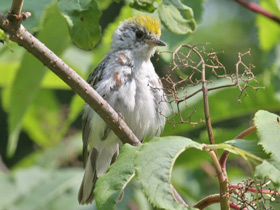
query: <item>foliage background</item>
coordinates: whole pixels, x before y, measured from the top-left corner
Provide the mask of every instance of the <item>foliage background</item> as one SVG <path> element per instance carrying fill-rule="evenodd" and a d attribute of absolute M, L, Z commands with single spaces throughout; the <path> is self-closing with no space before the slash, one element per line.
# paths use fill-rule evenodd
<path fill-rule="evenodd" d="M 76 95 L 58 78 L 22 48 L 13 43 L 0 46 L 0 152 L 2 161 L 0 167 L 0 209 L 93 209 L 93 206 L 79 206 L 77 200 L 77 193 L 83 172 L 81 161 L 81 113 L 83 106 L 83 101 Z M 193 9 L 195 18 L 198 23 L 197 30 L 193 33 L 186 35 L 178 35 L 162 27 L 162 38 L 168 45 L 167 49 L 174 50 L 179 44 L 186 43 L 194 44 L 208 42 L 215 51 L 225 51 L 220 56 L 222 63 L 230 70 L 234 70 L 238 52 L 246 52 L 250 47 L 252 56 L 247 58 L 249 62 L 255 65 L 255 74 L 265 90 L 250 91 L 248 96 L 240 103 L 236 102 L 240 91 L 234 88 L 212 92 L 209 99 L 210 105 L 210 113 L 213 124 L 215 138 L 217 143 L 232 139 L 243 130 L 250 126 L 255 112 L 261 108 L 276 113 L 280 113 L 280 65 L 279 61 L 280 47 L 279 41 L 280 29 L 277 24 L 242 7 L 234 1 L 210 0 L 185 0 L 181 1 Z M 32 12 L 32 17 L 23 23 L 33 33 L 52 50 L 81 75 L 86 78 L 93 68 L 98 64 L 110 47 L 110 36 L 120 21 L 140 12 L 128 6 L 128 2 L 96 1 L 103 13 L 99 21 L 103 35 L 101 40 L 92 51 L 87 51 L 77 48 L 71 41 L 66 22 L 57 9 L 57 2 L 50 0 L 26 0 L 24 4 L 24 10 Z M 186 201 L 191 204 L 208 194 L 218 192 L 218 184 L 212 168 L 208 162 L 209 158 L 207 154 L 202 155 L 193 150 L 189 150 L 180 156 L 176 162 L 173 172 L 173 184 Z M 118 204 L 117 209 L 152 209 L 141 191 L 138 183 L 134 180 L 126 189 L 125 196 L 122 202 Z M 168 123 L 162 136 L 175 135 L 185 136 L 200 143 L 208 143 L 207 134 L 204 123 L 194 127 L 190 125 L 179 125 L 174 128 Z M 244 161 L 231 155 L 228 167 L 228 173 L 231 183 L 238 183 L 250 174 L 250 170 Z M 203 117 L 201 96 L 189 99 L 187 111 L 198 110 L 193 120 L 198 120 Z M 259 4 L 274 13 L 279 14 L 275 0 L 260 0 Z M 162 58 L 158 61 L 153 58 L 159 74 L 163 76 L 168 64 L 168 58 Z M 5 0 L 0 3 L 1 12 L 10 9 L 11 1 Z M 248 139 L 255 139 L 256 135 L 251 135 Z M 217 209 L 216 205 L 208 209 Z"/>

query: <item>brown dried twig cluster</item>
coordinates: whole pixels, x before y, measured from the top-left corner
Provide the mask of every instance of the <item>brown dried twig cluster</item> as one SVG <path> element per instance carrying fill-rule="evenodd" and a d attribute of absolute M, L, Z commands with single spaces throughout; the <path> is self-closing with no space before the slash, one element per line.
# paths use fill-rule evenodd
<path fill-rule="evenodd" d="M 271 181 L 268 179 L 263 180 L 255 179 L 257 180 L 248 179 L 250 180 L 245 180 L 241 183 L 237 185 L 230 185 L 231 197 L 233 201 L 239 208 L 240 209 L 249 209 L 256 210 L 260 209 L 267 210 L 271 210 L 275 209 L 271 206 L 271 202 L 276 200 L 280 195 L 277 191 L 270 189 L 269 186 L 271 185 Z"/>
<path fill-rule="evenodd" d="M 168 53 L 172 55 L 172 60 L 169 72 L 161 79 L 165 87 L 164 89 L 172 108 L 172 115 L 179 115 L 179 121 L 170 122 L 174 125 L 180 123 L 186 123 L 194 125 L 198 124 L 198 122 L 192 122 L 192 117 L 196 110 L 184 117 L 181 110 L 183 105 L 188 106 L 188 102 L 187 100 L 201 92 L 204 92 L 204 98 L 205 96 L 205 88 L 207 89 L 206 94 L 208 98 L 208 91 L 231 87 L 236 87 L 239 89 L 240 93 L 238 97 L 238 102 L 240 102 L 248 95 L 247 88 L 251 88 L 257 91 L 259 89 L 263 89 L 263 87 L 255 87 L 248 83 L 253 82 L 258 83 L 253 72 L 254 65 L 243 62 L 243 57 L 250 54 L 250 50 L 244 53 L 238 53 L 238 60 L 234 68 L 230 73 L 219 59 L 218 55 L 224 52 L 214 52 L 216 51 L 206 49 L 207 44 L 192 45 L 182 44 L 174 52 L 166 51 L 159 52 L 158 54 Z M 208 83 L 212 83 L 211 78 L 223 78 L 229 81 L 223 85 L 207 87 Z M 201 123 L 204 120 L 200 120 Z"/>

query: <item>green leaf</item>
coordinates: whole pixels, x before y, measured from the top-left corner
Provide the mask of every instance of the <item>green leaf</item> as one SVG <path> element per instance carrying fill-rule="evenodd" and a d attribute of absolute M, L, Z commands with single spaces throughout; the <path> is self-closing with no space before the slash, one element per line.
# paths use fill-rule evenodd
<path fill-rule="evenodd" d="M 261 110 L 256 113 L 254 120 L 254 123 L 257 127 L 257 131 L 258 135 L 260 138 L 259 144 L 261 144 L 267 153 L 271 153 L 271 157 L 276 160 L 280 162 L 280 117 L 277 115 L 269 112 L 267 111 Z"/>
<path fill-rule="evenodd" d="M 171 181 L 171 174 L 174 163 L 177 157 L 184 151 L 189 148 L 194 148 L 202 150 L 202 145 L 191 140 L 187 138 L 179 137 L 165 137 L 161 138 L 157 137 L 151 141 L 142 145 L 140 150 L 137 155 L 135 160 L 135 164 L 136 176 L 141 185 L 142 188 L 149 201 L 154 207 L 162 209 L 185 209 L 187 208 L 178 203 L 174 197 L 172 192 Z"/>
<path fill-rule="evenodd" d="M 254 123 L 257 127 L 257 133 L 260 139 L 259 144 L 263 146 L 263 147 L 266 152 L 271 154 L 271 159 L 280 163 L 280 118 L 278 115 L 262 110 L 261 110 L 256 113 L 254 120 Z M 279 163 L 274 165 L 279 169 L 280 169 Z"/>
<path fill-rule="evenodd" d="M 17 71 L 11 91 L 10 97 L 9 108 L 8 124 L 9 126 L 8 155 L 12 155 L 16 149 L 19 132 L 20 132 L 24 115 L 32 101 L 35 96 L 39 90 L 40 84 L 44 76 L 47 69 L 39 60 L 32 55 L 30 53 L 26 52 L 23 57 L 20 68 Z M 52 51 L 58 55 L 62 53 L 69 41 L 67 34 L 67 29 L 65 25 L 60 23 L 64 22 L 57 9 L 56 4 L 54 4 L 46 10 L 47 18 L 45 20 L 44 26 L 42 30 L 39 34 L 38 39 L 51 49 Z M 57 33 L 53 33 L 54 30 Z"/>
<path fill-rule="evenodd" d="M 130 146 L 132 145 L 125 144 L 120 151 L 120 155 L 118 157 L 116 162 L 112 165 L 110 167 L 108 172 L 98 178 L 94 192 L 95 196 L 95 200 L 99 210 L 115 209 L 118 199 L 125 187 L 128 183 L 134 176 L 135 172 L 134 167 L 134 160 L 136 153 L 141 147 Z"/>
<path fill-rule="evenodd" d="M 264 161 L 264 162 L 256 167 L 255 174 L 257 177 L 266 178 L 264 177 L 269 177 L 273 183 L 279 186 L 280 186 L 280 171 L 279 169 L 275 167 L 275 165 L 268 161 Z"/>
<path fill-rule="evenodd" d="M 272 20 L 260 14 L 258 14 L 256 20 L 256 24 L 258 28 L 258 35 L 260 47 L 265 51 L 268 51 L 272 49 L 280 40 L 280 29 L 279 24 Z M 276 3 L 275 0 L 260 0 L 260 6 L 265 9 L 275 14 L 279 14 L 279 11 Z"/>
<path fill-rule="evenodd" d="M 165 0 L 159 5 L 158 10 L 160 19 L 166 28 L 173 32 L 173 33 L 180 34 L 186 34 L 194 32 L 196 29 L 196 23 L 193 16 L 193 10 L 180 2 L 179 0 Z M 185 18 L 181 15 L 180 11 L 181 11 L 185 14 Z"/>
<path fill-rule="evenodd" d="M 61 128 L 65 120 L 61 109 L 60 104 L 54 92 L 50 90 L 40 89 L 29 108 L 25 115 L 23 122 L 23 127 L 25 131 L 26 131 L 33 141 L 41 147 L 48 147 L 56 145 L 62 138 Z"/>
<path fill-rule="evenodd" d="M 258 141 L 256 140 L 249 140 L 237 139 L 233 139 L 235 140 L 226 141 L 225 144 L 228 144 L 238 148 L 246 151 L 259 157 L 263 159 L 268 159 L 270 156 L 266 153 L 264 151 L 262 146 L 258 144 Z"/>
<path fill-rule="evenodd" d="M 0 189 L 6 189 L 5 191 L 1 190 L 0 193 L 0 203 L 1 209 L 26 210 L 50 209 L 63 209 L 67 206 L 69 210 L 76 210 L 81 208 L 75 198 L 78 192 L 78 186 L 80 183 L 82 176 L 82 171 L 79 169 L 70 169 L 50 170 L 43 168 L 34 167 L 30 168 L 17 170 L 12 174 L 8 174 L 4 176 L 0 176 Z M 64 200 L 63 208 L 61 208 L 62 202 Z M 69 198 L 68 195 L 72 195 Z"/>
<path fill-rule="evenodd" d="M 2 29 L 0 29 L 0 41 L 4 43 L 3 44 L 5 43 L 8 47 L 11 51 L 12 50 L 11 43 L 9 39 Z"/>
<path fill-rule="evenodd" d="M 155 0 L 135 0 L 129 4 L 130 7 L 140 11 L 152 13 L 156 10 L 156 7 L 154 5 Z"/>
<path fill-rule="evenodd" d="M 92 49 L 99 41 L 101 36 L 101 31 L 100 27 L 98 23 L 102 13 L 98 8 L 98 6 L 95 0 L 58 0 L 58 6 L 63 16 L 66 20 L 68 24 L 69 28 L 70 35 L 73 42 L 79 47 L 83 49 L 88 50 Z"/>

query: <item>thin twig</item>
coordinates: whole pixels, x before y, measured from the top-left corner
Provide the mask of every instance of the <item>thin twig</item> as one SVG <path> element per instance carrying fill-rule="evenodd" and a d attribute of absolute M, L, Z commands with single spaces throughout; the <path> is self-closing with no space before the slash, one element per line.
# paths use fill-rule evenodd
<path fill-rule="evenodd" d="M 17 16 L 20 16 L 21 14 L 22 9 L 24 0 L 13 0 L 11 8 L 11 14 L 13 14 Z"/>
<path fill-rule="evenodd" d="M 246 187 L 242 185 L 240 185 L 230 184 L 229 187 L 229 189 L 246 189 L 246 191 L 254 193 L 259 193 L 273 195 L 279 197 L 280 197 L 280 193 L 276 191 L 267 189 L 260 189 L 260 188 L 258 189 L 254 187 Z"/>
<path fill-rule="evenodd" d="M 242 208 L 238 205 L 233 203 L 234 202 L 229 201 L 231 202 L 229 202 L 230 208 L 237 210 L 249 210 L 246 208 Z"/>
<path fill-rule="evenodd" d="M 260 14 L 278 23 L 279 25 L 280 23 L 280 18 L 276 16 L 268 11 L 264 9 L 257 4 L 253 2 L 249 2 L 246 0 L 233 0 L 245 7 L 252 11 Z"/>

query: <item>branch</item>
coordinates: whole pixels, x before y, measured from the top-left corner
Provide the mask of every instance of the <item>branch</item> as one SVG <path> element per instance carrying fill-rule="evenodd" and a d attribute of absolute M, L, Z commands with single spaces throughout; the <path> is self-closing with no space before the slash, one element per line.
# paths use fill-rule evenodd
<path fill-rule="evenodd" d="M 9 39 L 17 43 L 40 60 L 40 61 L 62 79 L 66 84 L 70 86 L 72 90 L 78 94 L 92 107 L 94 111 L 98 113 L 101 117 L 109 126 L 123 143 L 128 143 L 132 145 L 141 145 L 141 143 L 135 135 L 126 124 L 122 118 L 114 110 L 91 86 L 72 69 L 42 43 L 25 29 L 19 22 L 18 20 L 13 18 L 7 19 L 4 15 L 0 13 L 0 27 L 9 37 Z"/>
<path fill-rule="evenodd" d="M 24 0 L 13 0 L 11 8 L 11 14 L 13 14 L 20 17 L 23 4 Z"/>
<path fill-rule="evenodd" d="M 195 204 L 193 207 L 197 208 L 201 210 L 204 209 L 209 206 L 215 203 L 221 202 L 220 201 L 220 194 L 212 194 L 214 195 L 210 195 L 204 198 Z"/>
<path fill-rule="evenodd" d="M 220 205 L 222 210 L 228 210 L 230 209 L 229 204 L 229 199 L 230 197 L 228 185 L 228 179 L 226 171 L 222 168 L 216 154 L 213 150 L 210 150 L 209 153 L 211 157 L 214 164 L 219 182 L 220 196 Z"/>
<path fill-rule="evenodd" d="M 253 2 L 249 2 L 245 0 L 233 0 L 235 1 L 243 6 L 256 13 L 258 13 L 278 23 L 279 25 L 280 23 L 280 18 L 276 16 L 268 11 L 264 9 L 257 4 Z"/>

